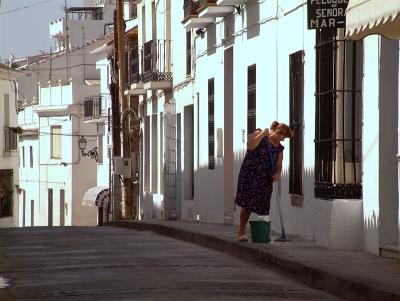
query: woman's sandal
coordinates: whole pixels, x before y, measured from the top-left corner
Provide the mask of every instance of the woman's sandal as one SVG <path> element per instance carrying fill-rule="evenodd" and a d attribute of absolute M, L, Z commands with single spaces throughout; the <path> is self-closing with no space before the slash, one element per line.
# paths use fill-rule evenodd
<path fill-rule="evenodd" d="M 240 236 L 236 239 L 240 242 L 247 242 L 248 240 L 248 238 L 244 235 Z"/>

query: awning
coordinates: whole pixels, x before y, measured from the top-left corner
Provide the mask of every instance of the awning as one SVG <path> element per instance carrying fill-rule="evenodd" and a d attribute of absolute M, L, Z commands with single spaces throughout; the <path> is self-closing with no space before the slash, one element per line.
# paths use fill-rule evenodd
<path fill-rule="evenodd" d="M 106 207 L 109 201 L 109 188 L 105 186 L 96 186 L 98 187 L 93 187 L 87 190 L 84 195 L 82 205 L 85 206 L 89 206 Z"/>
<path fill-rule="evenodd" d="M 400 0 L 350 0 L 346 10 L 346 36 L 354 40 L 362 39 L 366 36 L 374 34 L 378 34 L 390 39 L 400 39 Z"/>

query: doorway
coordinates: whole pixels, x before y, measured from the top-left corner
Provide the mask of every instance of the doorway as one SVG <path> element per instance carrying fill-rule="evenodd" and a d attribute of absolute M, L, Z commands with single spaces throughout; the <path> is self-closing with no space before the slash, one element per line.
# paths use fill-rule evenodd
<path fill-rule="evenodd" d="M 223 141 L 224 175 L 224 223 L 233 224 L 233 213 L 234 209 L 233 192 L 233 46 L 224 51 L 224 128 Z"/>

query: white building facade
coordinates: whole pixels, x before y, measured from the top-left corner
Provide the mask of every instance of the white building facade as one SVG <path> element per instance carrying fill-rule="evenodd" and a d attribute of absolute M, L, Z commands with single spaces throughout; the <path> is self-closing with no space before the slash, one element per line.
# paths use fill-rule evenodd
<path fill-rule="evenodd" d="M 19 155 L 20 159 L 19 170 L 20 187 L 19 200 L 20 206 L 19 217 L 21 227 L 32 226 L 43 224 L 40 220 L 39 209 L 40 211 L 39 184 L 40 183 L 39 172 L 39 118 L 37 114 L 33 109 L 33 105 L 29 105 L 22 103 L 18 113 L 18 125 L 25 131 L 19 135 Z"/>
<path fill-rule="evenodd" d="M 399 251 L 399 201 L 397 168 L 398 138 L 398 106 L 399 68 L 398 39 L 390 41 L 378 36 L 367 37 L 362 41 L 353 41 L 346 36 L 346 29 L 324 30 L 308 30 L 307 3 L 300 1 L 261 2 L 257 1 L 145 1 L 138 2 L 138 60 L 144 62 L 137 72 L 142 76 L 131 82 L 129 93 L 140 95 L 143 121 L 141 147 L 141 215 L 143 219 L 164 218 L 238 224 L 239 209 L 234 204 L 239 170 L 246 150 L 247 135 L 255 129 L 268 127 L 275 120 L 289 124 L 295 131 L 294 137 L 284 143 L 284 163 L 281 184 L 281 202 L 286 231 L 313 240 L 321 246 L 336 249 L 366 250 L 376 254 L 383 254 L 389 250 Z M 273 229 L 280 231 L 275 192 L 271 201 L 271 214 Z M 169 49 L 165 41 L 172 41 Z"/>
<path fill-rule="evenodd" d="M 19 216 L 18 188 L 19 182 L 18 163 L 19 165 L 18 150 L 18 136 L 19 132 L 18 128 L 17 111 L 17 79 L 20 73 L 0 63 L 0 123 L 1 127 L 0 136 L 0 227 L 11 227 L 20 225 Z"/>
<path fill-rule="evenodd" d="M 20 95 L 26 96 L 24 112 L 32 111 L 36 115 L 35 124 L 38 130 L 35 138 L 26 138 L 25 141 L 36 139 L 32 146 L 32 154 L 38 158 L 37 165 L 28 170 L 23 169 L 22 174 L 29 180 L 36 176 L 35 184 L 27 182 L 21 188 L 27 203 L 32 202 L 37 205 L 26 205 L 25 214 L 21 213 L 21 218 L 25 218 L 25 225 L 31 225 L 32 216 L 35 225 L 61 226 L 82 225 L 97 225 L 97 208 L 89 206 L 83 206 L 82 202 L 85 192 L 97 184 L 97 162 L 103 160 L 103 141 L 102 137 L 98 139 L 98 129 L 95 123 L 85 122 L 88 114 L 88 103 L 92 103 L 91 110 L 95 101 L 100 99 L 100 72 L 96 68 L 96 58 L 90 53 L 104 41 L 105 37 L 97 38 L 98 34 L 86 32 L 85 38 L 80 44 L 68 43 L 71 47 L 67 50 L 60 48 L 58 52 L 48 55 L 46 58 L 24 67 L 24 77 L 20 79 Z M 98 8 L 94 7 L 71 8 L 75 13 L 85 11 L 92 12 L 96 9 L 102 10 L 101 26 L 96 23 L 96 29 L 102 26 L 111 19 L 104 19 L 105 9 L 109 10 L 108 17 L 112 16 L 111 9 L 112 4 L 106 3 Z M 26 123 L 26 117 L 21 115 L 21 121 L 25 130 L 29 134 L 31 124 Z M 85 21 L 78 18 L 69 20 L 69 26 L 77 22 L 84 27 Z M 72 31 L 68 30 L 68 36 L 72 39 L 76 34 Z M 55 25 L 51 23 L 50 28 L 51 33 Z M 65 31 L 59 38 L 67 36 Z M 94 25 L 88 21 L 89 27 Z M 85 142 L 82 149 L 82 139 Z"/>

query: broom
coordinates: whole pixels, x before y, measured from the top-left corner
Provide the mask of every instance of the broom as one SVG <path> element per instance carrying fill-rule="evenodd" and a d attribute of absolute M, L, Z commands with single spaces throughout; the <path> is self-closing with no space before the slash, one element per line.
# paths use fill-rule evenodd
<path fill-rule="evenodd" d="M 281 198 L 281 182 L 279 178 L 279 183 L 278 181 L 275 185 L 276 197 L 278 210 L 281 228 L 281 235 L 280 237 L 275 239 L 274 242 L 288 242 L 292 241 L 290 239 L 286 237 L 284 225 L 283 220 L 282 211 L 280 202 Z"/>

